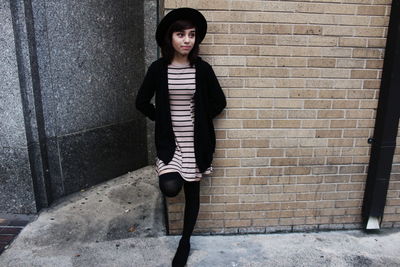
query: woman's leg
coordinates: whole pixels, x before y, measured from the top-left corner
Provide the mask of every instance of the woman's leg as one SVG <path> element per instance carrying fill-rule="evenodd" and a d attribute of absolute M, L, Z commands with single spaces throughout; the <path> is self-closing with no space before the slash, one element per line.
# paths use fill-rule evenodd
<path fill-rule="evenodd" d="M 177 195 L 180 191 L 183 185 L 184 180 L 178 172 L 169 172 L 171 173 L 166 173 L 159 176 L 159 185 L 160 189 L 165 196 L 169 197 L 173 197 Z"/>
<path fill-rule="evenodd" d="M 199 180 L 194 182 L 184 182 L 185 203 L 184 222 L 184 227 L 182 235 L 182 239 L 189 241 L 193 231 L 197 218 L 199 210 L 200 204 L 200 184 Z"/>
<path fill-rule="evenodd" d="M 172 263 L 173 267 L 181 266 L 185 266 L 190 250 L 190 238 L 192 234 L 197 218 L 199 210 L 200 202 L 200 181 L 188 182 L 184 181 L 185 203 L 184 222 L 182 236 L 179 245 Z"/>

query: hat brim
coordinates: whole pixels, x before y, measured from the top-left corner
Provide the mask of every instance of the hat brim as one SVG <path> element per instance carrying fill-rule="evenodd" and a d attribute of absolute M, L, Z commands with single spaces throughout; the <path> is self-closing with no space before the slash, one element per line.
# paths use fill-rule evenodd
<path fill-rule="evenodd" d="M 178 20 L 188 20 L 192 22 L 196 28 L 196 33 L 197 43 L 201 43 L 205 36 L 207 31 L 207 22 L 205 18 L 198 10 L 191 8 L 179 8 L 171 11 L 166 15 L 162 19 L 159 24 L 156 31 L 156 39 L 157 43 L 161 48 L 164 44 L 164 37 L 167 31 L 171 24 Z"/>

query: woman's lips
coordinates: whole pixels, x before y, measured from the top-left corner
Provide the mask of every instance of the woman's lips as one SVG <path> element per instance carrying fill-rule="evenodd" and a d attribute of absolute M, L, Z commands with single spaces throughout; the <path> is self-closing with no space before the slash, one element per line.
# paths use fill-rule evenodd
<path fill-rule="evenodd" d="M 191 48 L 191 46 L 182 46 L 182 48 L 187 50 Z"/>

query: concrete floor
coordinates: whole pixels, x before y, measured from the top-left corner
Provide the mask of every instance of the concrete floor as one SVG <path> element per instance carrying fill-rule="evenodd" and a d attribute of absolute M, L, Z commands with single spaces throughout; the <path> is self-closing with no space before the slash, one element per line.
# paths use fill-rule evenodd
<path fill-rule="evenodd" d="M 165 236 L 162 199 L 159 193 L 156 175 L 152 166 L 144 168 L 67 197 L 53 204 L 51 208 L 42 211 L 35 220 L 26 226 L 8 248 L 0 256 L 0 266 L 145 266 L 169 266 L 179 240 L 179 236 Z M 385 229 L 369 234 L 360 231 L 337 231 L 314 233 L 295 233 L 256 235 L 212 236 L 193 236 L 192 241 L 192 250 L 187 266 L 400 266 L 400 229 Z"/>
<path fill-rule="evenodd" d="M 6 214 L 0 213 L 0 255 L 5 249 L 9 247 L 9 245 L 18 235 L 25 226 L 33 220 L 37 216 L 31 215 Z"/>

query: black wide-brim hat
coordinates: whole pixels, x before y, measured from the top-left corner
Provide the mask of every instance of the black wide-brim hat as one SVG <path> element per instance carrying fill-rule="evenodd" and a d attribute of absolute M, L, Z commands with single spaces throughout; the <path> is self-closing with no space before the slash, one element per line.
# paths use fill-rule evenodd
<path fill-rule="evenodd" d="M 164 42 L 164 38 L 167 31 L 171 24 L 178 20 L 186 20 L 191 21 L 194 25 L 196 29 L 196 33 L 197 43 L 201 43 L 205 36 L 207 31 L 207 22 L 205 18 L 198 10 L 191 8 L 179 8 L 171 11 L 166 15 L 162 19 L 159 24 L 156 31 L 156 39 L 158 46 L 162 47 Z"/>

